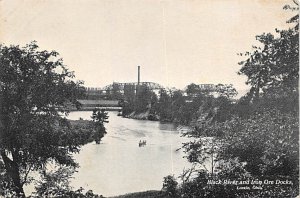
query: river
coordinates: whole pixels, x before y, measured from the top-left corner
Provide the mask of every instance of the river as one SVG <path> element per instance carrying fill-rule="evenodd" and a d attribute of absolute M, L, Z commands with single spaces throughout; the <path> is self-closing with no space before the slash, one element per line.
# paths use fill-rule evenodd
<path fill-rule="evenodd" d="M 107 134 L 102 140 L 100 145 L 95 144 L 94 142 L 83 146 L 79 154 L 74 155 L 76 160 L 80 166 L 77 173 L 74 174 L 74 179 L 71 180 L 71 185 L 76 189 L 80 187 L 93 190 L 93 192 L 101 194 L 105 196 L 111 196 L 134 192 L 150 190 L 158 190 L 162 189 L 163 177 L 172 174 L 178 176 L 184 168 L 190 167 L 190 165 L 184 157 L 184 153 L 180 150 L 176 150 L 180 148 L 182 143 L 187 141 L 187 138 L 181 137 L 181 131 L 177 129 L 175 125 L 170 123 L 161 123 L 157 121 L 136 120 L 119 117 L 116 112 L 109 112 L 109 123 L 104 124 L 107 130 Z M 68 118 L 74 120 L 81 118 L 86 119 L 90 119 L 92 112 L 86 111 L 79 111 L 69 113 Z M 146 140 L 147 144 L 143 147 L 138 146 L 139 140 Z"/>

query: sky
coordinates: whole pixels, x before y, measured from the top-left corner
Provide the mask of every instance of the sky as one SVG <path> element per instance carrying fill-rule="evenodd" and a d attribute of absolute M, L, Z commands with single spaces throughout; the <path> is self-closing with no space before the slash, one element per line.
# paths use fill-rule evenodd
<path fill-rule="evenodd" d="M 293 2 L 289 0 L 25 0 L 1 0 L 0 5 L 0 42 L 6 45 L 13 44 L 23 46 L 35 39 L 41 50 L 54 50 L 58 52 L 70 70 L 75 72 L 76 79 L 84 81 L 86 86 L 101 87 L 116 82 L 137 82 L 137 65 L 141 66 L 141 81 L 155 82 L 165 86 L 182 89 L 191 83 L 201 84 L 208 83 L 216 84 L 221 83 L 234 85 L 241 95 L 245 93 L 248 87 L 245 83 L 247 77 L 236 74 L 242 66 L 237 63 L 245 58 L 236 54 L 251 50 L 253 45 L 259 45 L 254 36 L 264 33 L 274 32 L 275 28 L 282 29 L 287 29 L 286 20 L 295 14 L 282 9 L 285 4 Z"/>

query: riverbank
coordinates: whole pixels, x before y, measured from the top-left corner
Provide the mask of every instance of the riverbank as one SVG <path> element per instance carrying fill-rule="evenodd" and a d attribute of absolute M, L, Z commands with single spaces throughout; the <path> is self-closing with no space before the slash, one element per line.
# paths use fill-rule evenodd
<path fill-rule="evenodd" d="M 160 120 L 159 116 L 154 114 L 150 114 L 150 112 L 148 109 L 146 112 L 136 113 L 135 111 L 131 113 L 128 115 L 123 115 L 124 118 L 128 118 L 132 119 L 143 120 L 158 121 Z"/>
<path fill-rule="evenodd" d="M 130 193 L 123 195 L 116 196 L 110 197 L 107 198 L 166 198 L 167 196 L 161 191 L 150 190 L 148 191 L 140 192 Z"/>

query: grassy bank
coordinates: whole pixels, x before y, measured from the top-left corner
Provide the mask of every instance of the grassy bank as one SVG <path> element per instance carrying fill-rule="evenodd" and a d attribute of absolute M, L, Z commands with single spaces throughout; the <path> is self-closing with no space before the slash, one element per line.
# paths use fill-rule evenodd
<path fill-rule="evenodd" d="M 133 193 L 129 193 L 124 195 L 122 195 L 111 197 L 109 198 L 166 198 L 165 194 L 161 191 L 157 191 L 151 190 L 150 191 L 140 192 Z"/>

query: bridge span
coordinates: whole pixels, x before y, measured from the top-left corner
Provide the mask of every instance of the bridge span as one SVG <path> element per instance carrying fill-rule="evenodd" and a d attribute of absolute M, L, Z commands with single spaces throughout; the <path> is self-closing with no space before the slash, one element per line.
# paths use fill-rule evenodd
<path fill-rule="evenodd" d="M 86 90 L 89 91 L 112 91 L 114 89 L 118 89 L 122 91 L 124 90 L 124 87 L 129 86 L 134 86 L 135 88 L 135 89 L 139 86 L 146 86 L 151 90 L 159 90 L 164 88 L 163 86 L 157 83 L 153 82 L 132 82 L 126 83 L 114 82 L 111 84 L 107 85 L 103 87 L 86 87 Z"/>
<path fill-rule="evenodd" d="M 158 92 L 160 90 L 165 88 L 161 85 L 157 83 L 151 82 L 134 82 L 124 83 L 114 82 L 114 83 L 107 85 L 103 87 L 85 87 L 87 98 L 85 99 L 114 99 L 109 96 L 113 93 L 118 93 L 122 95 L 124 95 L 125 92 L 129 90 L 134 90 L 132 91 L 136 92 L 138 88 L 146 87 L 148 89 L 152 91 Z"/>
<path fill-rule="evenodd" d="M 138 82 L 122 83 L 115 82 L 113 83 L 108 85 L 102 88 L 102 90 L 112 90 L 116 88 L 117 88 L 122 91 L 124 90 L 124 87 L 129 86 L 134 86 L 136 90 L 138 86 L 146 86 L 148 89 L 153 90 L 159 90 L 164 88 L 163 86 L 157 83 L 151 82 Z"/>

